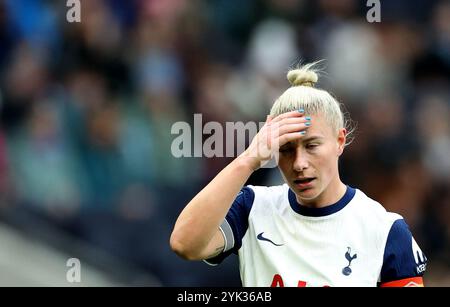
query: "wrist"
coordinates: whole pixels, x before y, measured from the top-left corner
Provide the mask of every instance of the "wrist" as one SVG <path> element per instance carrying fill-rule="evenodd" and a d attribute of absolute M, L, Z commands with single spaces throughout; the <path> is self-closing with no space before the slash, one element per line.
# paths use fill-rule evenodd
<path fill-rule="evenodd" d="M 237 163 L 243 167 L 246 168 L 252 172 L 253 172 L 260 168 L 260 162 L 257 158 L 253 157 L 246 151 L 243 152 L 243 153 L 236 158 Z"/>

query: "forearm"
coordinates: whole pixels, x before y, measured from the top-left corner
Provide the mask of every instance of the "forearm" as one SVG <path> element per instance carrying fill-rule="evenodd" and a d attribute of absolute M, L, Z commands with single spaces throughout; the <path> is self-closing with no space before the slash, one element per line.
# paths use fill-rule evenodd
<path fill-rule="evenodd" d="M 226 167 L 204 188 L 193 198 L 183 210 L 177 220 L 171 238 L 171 246 L 179 252 L 186 255 L 190 258 L 195 258 L 205 249 L 223 221 L 235 198 L 250 176 L 253 172 L 255 168 L 252 161 L 243 154 L 233 161 Z"/>

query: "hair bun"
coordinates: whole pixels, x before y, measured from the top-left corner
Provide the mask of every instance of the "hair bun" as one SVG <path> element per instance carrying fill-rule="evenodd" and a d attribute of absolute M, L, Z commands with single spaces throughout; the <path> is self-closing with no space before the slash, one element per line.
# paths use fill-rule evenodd
<path fill-rule="evenodd" d="M 312 66 L 316 63 L 311 63 L 313 64 L 308 64 L 299 68 L 288 71 L 287 78 L 292 86 L 308 86 L 313 87 L 315 83 L 317 83 L 318 79 L 318 75 L 312 68 L 311 70 Z"/>

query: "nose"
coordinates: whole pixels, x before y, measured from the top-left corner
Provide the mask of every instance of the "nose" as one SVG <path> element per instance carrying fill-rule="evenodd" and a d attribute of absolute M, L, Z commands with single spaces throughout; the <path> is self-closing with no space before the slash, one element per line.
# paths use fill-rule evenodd
<path fill-rule="evenodd" d="M 309 164 L 308 157 L 307 153 L 303 151 L 299 148 L 297 148 L 295 157 L 294 161 L 293 166 L 294 171 L 300 172 L 303 171 L 308 168 Z"/>

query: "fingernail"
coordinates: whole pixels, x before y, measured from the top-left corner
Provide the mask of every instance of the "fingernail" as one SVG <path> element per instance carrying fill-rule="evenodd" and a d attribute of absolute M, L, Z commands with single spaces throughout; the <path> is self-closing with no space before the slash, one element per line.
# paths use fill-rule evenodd
<path fill-rule="evenodd" d="M 304 109 L 298 109 L 298 112 L 303 113 L 304 113 Z"/>
<path fill-rule="evenodd" d="M 311 120 L 311 117 L 310 116 L 306 116 L 305 119 L 309 121 Z"/>
<path fill-rule="evenodd" d="M 300 133 L 301 135 L 305 135 L 306 133 L 306 131 L 301 131 Z"/>
<path fill-rule="evenodd" d="M 306 126 L 310 126 L 312 124 L 310 122 L 306 122 L 305 125 Z"/>

